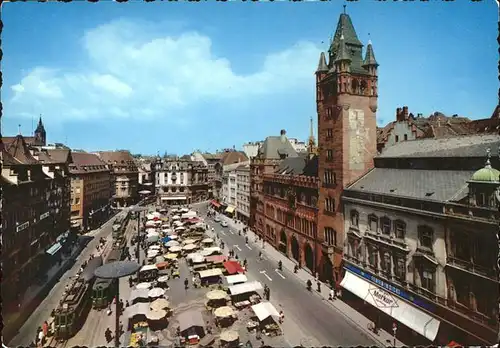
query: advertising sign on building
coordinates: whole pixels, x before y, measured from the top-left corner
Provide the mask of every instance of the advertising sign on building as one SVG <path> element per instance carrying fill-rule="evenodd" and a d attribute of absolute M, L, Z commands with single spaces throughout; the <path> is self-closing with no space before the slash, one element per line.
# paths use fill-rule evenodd
<path fill-rule="evenodd" d="M 396 298 L 394 297 L 389 293 L 377 287 L 372 287 L 368 290 L 378 308 L 391 308 L 398 307 L 398 303 Z"/>

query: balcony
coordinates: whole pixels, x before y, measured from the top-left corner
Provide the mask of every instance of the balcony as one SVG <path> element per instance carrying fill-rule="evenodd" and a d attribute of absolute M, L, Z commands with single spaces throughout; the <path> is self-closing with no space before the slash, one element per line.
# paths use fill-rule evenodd
<path fill-rule="evenodd" d="M 470 273 L 482 276 L 498 281 L 497 273 L 494 267 L 490 268 L 481 265 L 475 264 L 472 262 L 464 260 L 448 255 L 447 260 L 447 266 L 451 266 L 462 270 Z"/>

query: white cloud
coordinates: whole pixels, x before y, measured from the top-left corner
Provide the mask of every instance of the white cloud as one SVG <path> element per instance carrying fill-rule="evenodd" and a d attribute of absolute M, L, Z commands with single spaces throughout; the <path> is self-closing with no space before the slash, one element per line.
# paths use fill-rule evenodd
<path fill-rule="evenodd" d="M 146 23 L 119 20 L 98 27 L 86 32 L 81 41 L 86 61 L 85 69 L 80 71 L 66 71 L 43 67 L 36 67 L 17 84 L 10 87 L 13 94 L 9 105 L 17 115 L 34 112 L 52 116 L 82 119 L 98 117 L 138 117 L 157 118 L 179 113 L 172 113 L 206 98 L 224 101 L 247 99 L 304 87 L 309 88 L 312 83 L 315 65 L 319 52 L 319 48 L 309 42 L 300 42 L 284 51 L 269 54 L 264 60 L 259 71 L 244 76 L 234 72 L 228 59 L 214 55 L 210 38 L 196 32 L 186 32 L 177 36 L 165 36 Z"/>

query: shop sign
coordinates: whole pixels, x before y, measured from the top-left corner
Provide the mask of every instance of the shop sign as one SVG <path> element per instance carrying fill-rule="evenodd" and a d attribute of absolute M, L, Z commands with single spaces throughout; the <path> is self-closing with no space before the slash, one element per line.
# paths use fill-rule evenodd
<path fill-rule="evenodd" d="M 374 287 L 369 289 L 369 292 L 374 300 L 375 303 L 378 308 L 391 308 L 398 307 L 398 304 L 396 299 L 389 293 L 379 288 Z"/>
<path fill-rule="evenodd" d="M 48 212 L 41 214 L 39 218 L 39 220 L 42 220 L 48 217 L 50 214 L 51 213 Z"/>
<path fill-rule="evenodd" d="M 17 226 L 16 231 L 17 232 L 19 232 L 27 228 L 28 226 L 29 228 L 29 221 L 26 222 Z"/>
<path fill-rule="evenodd" d="M 434 307 L 424 302 L 420 299 L 405 291 L 391 284 L 376 277 L 368 272 L 366 272 L 352 265 L 345 263 L 344 266 L 346 269 L 363 278 L 371 282 L 376 284 L 385 290 L 391 293 L 395 294 L 416 305 L 427 310 L 434 312 Z"/>

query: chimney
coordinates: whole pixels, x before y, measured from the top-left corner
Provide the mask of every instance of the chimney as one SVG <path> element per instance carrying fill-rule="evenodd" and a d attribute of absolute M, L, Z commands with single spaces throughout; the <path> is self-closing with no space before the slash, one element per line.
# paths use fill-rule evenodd
<path fill-rule="evenodd" d="M 400 121 L 404 120 L 402 118 L 402 110 L 401 108 L 397 108 L 396 111 L 396 121 Z"/>
<path fill-rule="evenodd" d="M 405 106 L 403 108 L 403 115 L 405 120 L 408 119 L 409 111 L 408 113 L 408 108 L 409 107 Z"/>
<path fill-rule="evenodd" d="M 286 132 L 283 128 L 280 132 L 280 137 L 282 142 L 285 142 L 287 138 L 286 137 Z"/>

